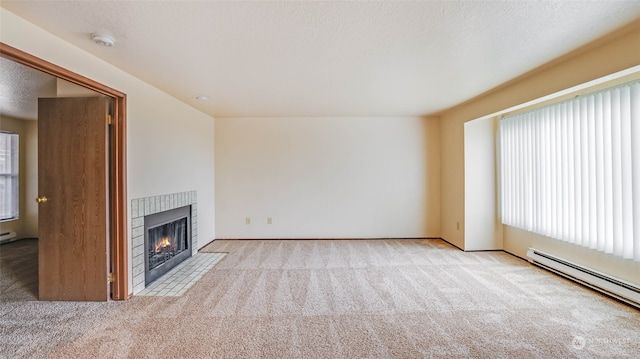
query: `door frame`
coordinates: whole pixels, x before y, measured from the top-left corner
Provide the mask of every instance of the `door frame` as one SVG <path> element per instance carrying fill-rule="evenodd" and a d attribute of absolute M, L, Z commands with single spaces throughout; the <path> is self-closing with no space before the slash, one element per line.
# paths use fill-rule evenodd
<path fill-rule="evenodd" d="M 110 214 L 111 222 L 108 226 L 111 234 L 110 242 L 111 250 L 112 286 L 111 291 L 113 300 L 125 300 L 129 298 L 128 283 L 128 244 L 126 160 L 126 104 L 127 98 L 126 94 L 78 74 L 1 42 L 0 43 L 0 56 L 68 81 L 112 98 L 113 102 L 113 108 L 112 123 L 113 127 L 110 151 L 110 156 L 112 160 L 109 184 L 111 190 L 110 201 Z"/>

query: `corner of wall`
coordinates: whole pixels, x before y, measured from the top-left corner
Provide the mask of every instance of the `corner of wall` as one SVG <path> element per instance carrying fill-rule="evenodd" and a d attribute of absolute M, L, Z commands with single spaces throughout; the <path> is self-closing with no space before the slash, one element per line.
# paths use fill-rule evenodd
<path fill-rule="evenodd" d="M 485 117 L 530 101 L 636 66 L 640 63 L 640 54 L 637 50 L 637 44 L 640 39 L 640 20 L 632 25 L 606 36 L 517 78 L 499 87 L 444 112 L 440 115 L 441 149 L 441 181 L 442 185 L 441 198 L 442 207 L 441 228 L 443 238 L 466 250 L 465 231 L 465 210 L 468 205 L 465 195 L 465 182 L 473 179 L 471 175 L 465 172 L 465 152 L 464 123 Z M 502 235 L 501 224 L 495 224 L 495 235 Z M 463 229 L 457 229 L 460 222 Z"/>

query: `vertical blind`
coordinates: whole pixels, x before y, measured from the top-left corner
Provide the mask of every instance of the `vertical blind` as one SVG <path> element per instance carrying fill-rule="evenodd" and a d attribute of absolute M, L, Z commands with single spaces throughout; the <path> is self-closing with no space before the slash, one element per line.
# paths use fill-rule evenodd
<path fill-rule="evenodd" d="M 500 123 L 501 201 L 502 220 L 505 224 L 635 261 L 640 261 L 640 81 L 635 81 L 523 113 L 503 118 Z"/>
<path fill-rule="evenodd" d="M 18 135 L 14 133 L 0 132 L 0 220 L 5 220 L 17 218 L 19 209 L 18 178 L 19 161 L 18 160 Z"/>

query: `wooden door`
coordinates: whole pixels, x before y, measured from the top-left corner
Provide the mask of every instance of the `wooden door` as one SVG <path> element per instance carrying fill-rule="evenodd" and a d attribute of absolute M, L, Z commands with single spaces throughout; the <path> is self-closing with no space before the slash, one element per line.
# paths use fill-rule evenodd
<path fill-rule="evenodd" d="M 39 228 L 38 254 L 39 266 L 39 299 L 46 300 L 105 301 L 109 299 L 109 288 L 107 278 L 109 271 L 109 233 L 108 126 L 107 122 L 109 99 L 104 97 L 86 98 L 55 98 L 39 99 L 38 118 L 38 152 Z"/>

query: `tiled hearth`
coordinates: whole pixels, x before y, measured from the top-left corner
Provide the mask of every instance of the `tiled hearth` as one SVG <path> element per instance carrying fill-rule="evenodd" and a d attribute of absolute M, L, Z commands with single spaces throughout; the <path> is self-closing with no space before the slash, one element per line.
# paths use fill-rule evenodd
<path fill-rule="evenodd" d="M 183 262 L 147 287 L 136 295 L 141 296 L 157 296 L 172 297 L 181 296 L 207 272 L 227 254 L 224 253 L 197 253 L 191 258 Z"/>
<path fill-rule="evenodd" d="M 197 191 L 183 192 L 163 195 L 134 199 L 131 202 L 132 243 L 131 251 L 132 255 L 133 294 L 137 294 L 145 289 L 144 226 L 144 216 L 161 212 L 185 206 L 191 205 L 192 255 L 196 255 L 198 246 L 197 241 Z"/>

